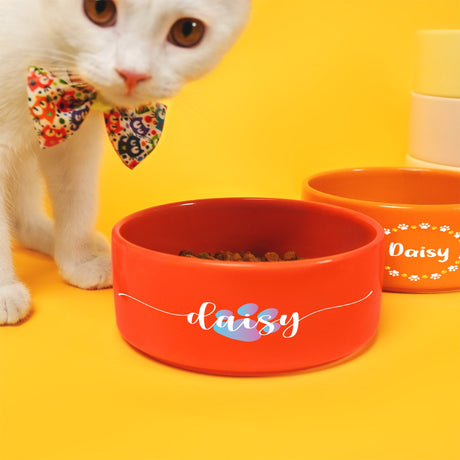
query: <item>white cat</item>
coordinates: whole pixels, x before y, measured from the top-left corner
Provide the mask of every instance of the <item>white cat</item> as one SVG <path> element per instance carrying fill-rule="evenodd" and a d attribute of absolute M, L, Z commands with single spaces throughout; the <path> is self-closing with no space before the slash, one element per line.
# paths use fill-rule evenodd
<path fill-rule="evenodd" d="M 0 318 L 0 324 L 14 324 L 29 314 L 31 302 L 28 290 L 16 277 L 11 256 L 10 235 L 25 247 L 53 256 L 64 279 L 70 284 L 86 289 L 97 289 L 111 286 L 112 280 L 109 244 L 104 237 L 94 231 L 97 203 L 97 181 L 100 158 L 103 123 L 101 112 L 92 110 L 78 132 L 61 144 L 44 150 L 40 149 L 27 103 L 27 72 L 29 66 L 37 66 L 57 74 L 72 75 L 94 88 L 105 103 L 121 107 L 133 107 L 171 97 L 187 82 L 200 77 L 212 69 L 234 42 L 244 26 L 248 15 L 251 0 L 0 0 Z M 42 212 L 41 174 L 45 180 L 53 209 L 54 222 Z"/>

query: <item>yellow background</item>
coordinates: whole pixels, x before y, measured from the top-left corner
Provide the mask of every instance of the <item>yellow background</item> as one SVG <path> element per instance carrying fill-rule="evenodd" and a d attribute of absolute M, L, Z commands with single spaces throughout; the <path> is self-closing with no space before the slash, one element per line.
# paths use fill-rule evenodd
<path fill-rule="evenodd" d="M 19 276 L 32 290 L 35 314 L 22 325 L 0 328 L 0 460 L 148 460 L 210 459 L 417 460 L 460 460 L 460 293 L 415 295 L 384 293 L 379 335 L 370 348 L 349 362 L 319 370 L 265 378 L 228 378 L 202 375 L 175 369 L 149 359 L 130 348 L 119 335 L 114 320 L 112 291 L 84 292 L 63 283 L 50 259 L 19 248 L 14 251 Z M 299 198 L 302 178 L 319 171 L 344 167 L 403 164 L 407 145 L 409 92 L 412 87 L 416 29 L 460 28 L 460 0 L 254 0 L 251 22 L 241 39 L 215 72 L 188 87 L 171 103 L 164 136 L 156 152 L 133 172 L 128 171 L 107 147 L 101 173 L 99 229 L 108 235 L 117 220 L 140 208 L 167 202 L 217 196 L 257 196 Z"/>

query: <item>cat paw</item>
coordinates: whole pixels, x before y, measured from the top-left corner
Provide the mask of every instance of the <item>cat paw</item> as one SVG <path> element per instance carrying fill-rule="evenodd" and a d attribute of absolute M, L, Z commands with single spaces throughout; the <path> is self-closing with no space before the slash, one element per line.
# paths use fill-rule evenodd
<path fill-rule="evenodd" d="M 111 251 L 110 244 L 107 239 L 103 234 L 96 232 L 93 237 L 93 243 L 95 251 L 96 254 L 101 255 L 105 255 L 109 257 L 110 259 L 110 253 Z"/>
<path fill-rule="evenodd" d="M 14 282 L 14 283 L 0 287 L 0 325 L 10 324 L 14 324 L 25 318 L 29 313 L 31 309 L 31 300 L 29 292 L 23 284 L 19 282 Z"/>
<path fill-rule="evenodd" d="M 88 290 L 93 290 L 107 288 L 112 286 L 112 269 L 110 256 L 102 255 L 96 255 L 92 258 L 84 261 L 70 261 L 60 264 L 60 270 L 61 274 L 66 281 L 70 284 L 77 287 Z"/>
<path fill-rule="evenodd" d="M 82 241 L 77 245 L 73 246 L 67 243 L 56 248 L 55 258 L 62 276 L 71 285 L 87 290 L 91 290 L 107 288 L 112 286 L 112 268 L 110 250 L 110 246 L 105 236 L 99 233 L 95 233 L 88 240 Z"/>

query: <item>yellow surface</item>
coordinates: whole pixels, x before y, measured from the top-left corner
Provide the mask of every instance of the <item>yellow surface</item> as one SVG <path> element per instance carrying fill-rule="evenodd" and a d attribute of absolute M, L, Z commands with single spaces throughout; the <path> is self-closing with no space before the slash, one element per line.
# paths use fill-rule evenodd
<path fill-rule="evenodd" d="M 420 460 L 460 460 L 460 293 L 414 295 L 384 293 L 379 336 L 368 350 L 346 363 L 317 371 L 265 378 L 227 378 L 202 375 L 174 369 L 149 359 L 130 348 L 119 335 L 114 320 L 112 291 L 85 292 L 66 285 L 59 277 L 51 259 L 17 248 L 15 258 L 20 278 L 32 289 L 35 314 L 21 326 L 0 328 L 0 460 L 201 460 L 205 459 Z M 101 209 L 98 227 L 107 234 L 118 219 L 138 209 L 165 202 L 215 196 L 260 196 L 298 198 L 303 177 L 330 168 L 403 164 L 407 145 L 409 92 L 412 87 L 416 29 L 460 28 L 460 0 L 255 0 L 251 24 L 235 48 L 213 74 L 185 89 L 171 104 L 165 134 L 156 152 L 132 173 L 107 148 L 101 178 Z"/>
<path fill-rule="evenodd" d="M 460 30 L 430 30 L 428 31 L 420 31 L 417 35 L 416 65 L 415 70 L 414 91 L 425 95 L 458 98 L 460 98 L 460 58 Z"/>

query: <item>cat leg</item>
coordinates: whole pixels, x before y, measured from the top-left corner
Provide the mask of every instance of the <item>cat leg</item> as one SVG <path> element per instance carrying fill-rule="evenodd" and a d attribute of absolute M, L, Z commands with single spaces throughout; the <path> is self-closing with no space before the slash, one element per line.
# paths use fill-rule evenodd
<path fill-rule="evenodd" d="M 14 269 L 11 250 L 10 241 L 9 226 L 7 210 L 7 179 L 1 170 L 0 175 L 0 325 L 16 323 L 27 316 L 31 308 L 30 294 L 25 286 L 17 280 Z"/>
<path fill-rule="evenodd" d="M 55 236 L 54 257 L 64 279 L 72 285 L 85 289 L 98 289 L 112 286 L 112 274 L 110 252 L 110 247 L 105 237 L 94 231 L 97 212 L 97 197 L 99 165 L 102 146 L 100 141 L 101 137 L 102 118 L 100 113 L 95 112 L 90 114 L 77 133 L 60 145 L 41 151 L 39 157 L 39 162 L 47 183 L 55 221 Z"/>
<path fill-rule="evenodd" d="M 10 179 L 9 190 L 10 192 L 12 233 L 15 239 L 23 246 L 50 256 L 54 255 L 54 225 L 51 219 L 47 216 L 43 210 L 43 193 L 41 180 L 41 176 L 35 152 L 30 152 L 29 155 L 23 154 L 21 158 L 15 163 L 14 176 Z"/>

